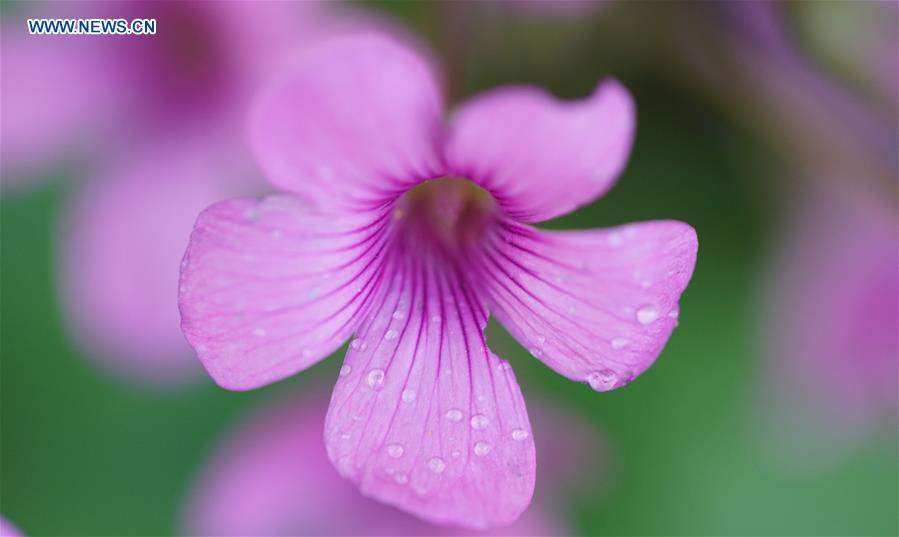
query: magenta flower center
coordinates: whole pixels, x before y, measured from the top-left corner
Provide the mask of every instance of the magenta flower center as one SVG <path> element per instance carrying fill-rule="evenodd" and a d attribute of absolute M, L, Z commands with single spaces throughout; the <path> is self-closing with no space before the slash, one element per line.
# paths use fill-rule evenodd
<path fill-rule="evenodd" d="M 493 197 L 490 193 L 467 179 L 449 176 L 427 181 L 412 188 L 397 199 L 392 215 L 400 241 L 404 241 L 411 250 L 419 252 L 423 255 L 443 257 L 447 255 L 466 257 L 489 241 L 498 231 L 501 214 Z"/>

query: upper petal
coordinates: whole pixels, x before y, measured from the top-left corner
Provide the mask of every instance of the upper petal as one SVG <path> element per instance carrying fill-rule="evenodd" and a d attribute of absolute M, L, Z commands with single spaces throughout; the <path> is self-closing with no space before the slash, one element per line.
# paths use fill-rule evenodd
<path fill-rule="evenodd" d="M 380 288 L 380 258 L 383 248 L 383 219 L 372 214 L 336 219 L 321 216 L 290 196 L 273 196 L 262 200 L 241 199 L 218 203 L 205 210 L 197 220 L 182 266 L 179 300 L 183 332 L 215 381 L 229 389 L 249 389 L 283 378 L 311 365 L 337 349 L 357 326 L 360 312 Z"/>
<path fill-rule="evenodd" d="M 627 90 L 613 80 L 601 83 L 592 96 L 580 101 L 560 101 L 536 88 L 518 87 L 495 90 L 462 105 L 453 118 L 446 148 L 446 158 L 452 173 L 470 178 L 492 193 L 506 213 L 517 220 L 535 222 L 559 216 L 593 200 L 609 189 L 623 169 L 631 148 L 635 124 L 634 104 Z"/>
<path fill-rule="evenodd" d="M 440 150 L 442 101 L 429 68 L 414 52 L 383 36 L 363 35 L 337 38 L 311 50 L 291 69 L 264 91 L 255 104 L 250 121 L 251 142 L 262 167 L 275 185 L 306 197 L 322 207 L 349 209 L 381 203 L 388 195 L 399 193 L 419 181 L 444 174 Z"/>
<path fill-rule="evenodd" d="M 367 316 L 350 347 L 328 411 L 325 435 L 329 456 L 342 474 L 357 483 L 364 494 L 407 510 L 433 522 L 479 528 L 513 522 L 530 502 L 534 486 L 535 453 L 524 402 L 510 366 L 489 351 L 483 333 L 487 313 L 457 276 L 412 262 L 410 256 L 394 270 L 392 283 L 382 296 L 378 307 Z"/>
<path fill-rule="evenodd" d="M 645 370 L 657 357 L 677 323 L 678 301 L 692 274 L 697 252 L 696 233 L 690 226 L 676 221 L 656 221 L 629 225 L 607 230 L 564 232 L 546 232 L 510 222 L 506 226 L 506 239 L 484 253 L 481 270 L 491 312 L 533 354 L 555 370 L 571 379 L 588 382 L 595 390 L 604 391 L 623 385 Z"/>

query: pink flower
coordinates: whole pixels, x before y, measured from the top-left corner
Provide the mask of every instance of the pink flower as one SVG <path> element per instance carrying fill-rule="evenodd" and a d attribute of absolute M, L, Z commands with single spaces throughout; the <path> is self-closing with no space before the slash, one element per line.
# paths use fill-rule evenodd
<path fill-rule="evenodd" d="M 327 453 L 341 474 L 356 482 L 363 493 L 432 521 L 478 528 L 513 522 L 530 502 L 534 486 L 535 452 L 527 411 L 510 365 L 489 351 L 483 332 L 489 311 L 540 360 L 561 374 L 603 392 L 626 384 L 653 363 L 677 322 L 677 301 L 692 273 L 698 244 L 692 227 L 676 221 L 657 221 L 595 231 L 547 232 L 527 225 L 566 213 L 606 192 L 625 165 L 634 129 L 633 101 L 617 82 L 604 82 L 583 102 L 559 102 L 536 88 L 518 87 L 496 90 L 462 105 L 444 131 L 440 96 L 427 65 L 407 50 L 377 35 L 337 39 L 310 52 L 301 64 L 268 89 L 257 102 L 250 123 L 252 144 L 271 182 L 290 194 L 217 203 L 199 215 L 182 266 L 180 301 L 182 329 L 212 377 L 224 387 L 243 391 L 276 381 L 312 365 L 352 338 L 324 425 Z"/>
<path fill-rule="evenodd" d="M 255 6 L 241 2 L 207 2 L 66 3 L 70 16 L 156 17 L 158 29 L 156 36 L 85 37 L 76 59 L 101 65 L 103 78 L 95 80 L 93 71 L 66 70 L 82 76 L 67 81 L 66 87 L 78 88 L 101 79 L 109 96 L 108 109 L 93 121 L 115 123 L 102 144 L 104 155 L 96 155 L 84 169 L 90 180 L 78 184 L 61 224 L 59 283 L 63 308 L 72 337 L 87 351 L 86 355 L 114 373 L 159 387 L 199 377 L 200 369 L 181 333 L 177 306 L 178 264 L 197 213 L 215 201 L 267 191 L 242 138 L 245 115 L 255 89 L 278 65 L 326 35 L 381 23 L 362 13 L 347 12 L 338 17 L 330 7 L 320 3 L 265 2 Z M 40 67 L 31 67 L 40 74 L 59 72 L 52 58 L 68 59 L 68 41 L 38 36 L 26 36 L 9 41 L 18 44 L 45 43 L 49 53 Z M 23 113 L 43 111 L 44 101 L 62 101 L 76 109 L 85 104 L 69 91 L 62 100 L 58 84 L 37 95 L 20 94 Z M 34 117 L 24 124 L 50 131 L 60 127 L 54 123 L 34 122 Z M 59 7 L 45 4 L 45 16 L 58 16 Z M 16 140 L 17 130 L 4 131 L 4 142 Z"/>
<path fill-rule="evenodd" d="M 96 167 L 93 179 L 77 191 L 67 207 L 60 228 L 60 270 L 58 276 L 64 314 L 72 337 L 88 352 L 84 354 L 108 372 L 162 389 L 197 378 L 201 371 L 179 329 L 177 305 L 178 263 L 196 214 L 211 203 L 234 196 L 257 194 L 266 191 L 249 157 L 240 151 L 240 146 L 204 130 L 168 140 L 148 140 L 139 145 L 139 155 L 130 149 Z"/>
<path fill-rule="evenodd" d="M 436 527 L 361 496 L 355 488 L 332 471 L 320 439 L 322 411 L 327 405 L 326 397 L 306 395 L 265 407 L 229 433 L 201 470 L 188 498 L 182 535 L 461 535 L 459 531 Z M 589 476 L 595 480 L 598 470 L 594 461 L 602 457 L 603 446 L 588 425 L 573 420 L 564 414 L 547 410 L 537 414 L 535 421 L 552 433 L 541 447 L 541 473 L 546 480 L 532 508 L 514 524 L 499 534 L 506 535 L 563 535 L 571 533 L 559 516 L 557 498 L 562 486 Z"/>
<path fill-rule="evenodd" d="M 3 23 L 4 97 L 2 104 L 4 183 L 31 180 L 64 157 L 101 158 L 150 134 L 167 137 L 189 125 L 204 124 L 220 130 L 236 127 L 245 115 L 244 105 L 262 77 L 295 51 L 295 46 L 311 43 L 332 32 L 337 23 L 323 4 L 314 2 L 296 3 L 266 2 L 253 6 L 240 2 L 36 2 L 14 7 Z M 61 18 L 156 18 L 157 34 L 152 36 L 29 36 L 25 20 L 38 17 Z"/>
<path fill-rule="evenodd" d="M 894 210 L 847 196 L 830 185 L 807 190 L 768 276 L 763 325 L 768 346 L 763 412 L 778 428 L 778 438 L 797 445 L 803 462 L 809 462 L 809 442 L 815 445 L 814 453 L 828 459 L 880 429 L 894 434 L 897 406 L 897 357 L 899 353 L 899 292 L 897 247 L 899 243 Z"/>

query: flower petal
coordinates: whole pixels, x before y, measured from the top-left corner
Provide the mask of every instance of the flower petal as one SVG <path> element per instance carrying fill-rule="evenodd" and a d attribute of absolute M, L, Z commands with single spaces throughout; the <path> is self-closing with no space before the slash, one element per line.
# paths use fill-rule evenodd
<path fill-rule="evenodd" d="M 614 80 L 601 83 L 590 98 L 572 102 L 560 101 L 536 88 L 518 87 L 495 90 L 464 104 L 455 114 L 446 148 L 446 157 L 452 173 L 475 181 L 494 195 L 506 214 L 517 220 L 535 222 L 559 216 L 593 200 L 609 189 L 623 169 L 631 148 L 635 124 L 634 103 L 625 88 Z"/>
<path fill-rule="evenodd" d="M 378 257 L 382 254 L 384 218 L 370 215 L 333 219 L 311 211 L 296 198 L 282 195 L 259 199 L 240 199 L 219 203 L 205 210 L 197 220 L 182 266 L 179 301 L 182 317 L 182 330 L 215 381 L 228 389 L 249 389 L 286 377 L 320 360 L 338 348 L 358 325 L 360 310 L 371 301 L 381 284 Z"/>
<path fill-rule="evenodd" d="M 326 422 L 326 443 L 329 456 L 341 474 L 357 483 L 364 494 L 399 507 L 433 522 L 476 528 L 509 523 L 517 518 L 529 503 L 534 488 L 535 452 L 524 402 L 510 366 L 488 351 L 483 332 L 488 313 L 458 278 L 407 258 L 398 257 L 392 282 L 364 322 L 350 348 L 336 386 Z"/>
<path fill-rule="evenodd" d="M 441 132 L 441 99 L 429 67 L 412 52 L 385 37 L 363 35 L 334 39 L 312 50 L 291 70 L 266 90 L 255 104 L 250 123 L 251 140 L 258 158 L 273 184 L 312 200 L 321 207 L 355 209 L 382 203 L 387 195 L 401 192 L 419 181 L 444 174 L 439 147 Z"/>
<path fill-rule="evenodd" d="M 678 301 L 692 274 L 697 252 L 696 233 L 689 225 L 674 221 L 657 221 L 629 225 L 607 230 L 549 232 L 507 222 L 505 240 L 492 250 L 487 250 L 481 267 L 491 311 L 510 332 L 537 357 L 558 372 L 574 380 L 585 381 L 600 392 L 622 386 L 649 367 L 658 355 L 677 323 Z"/>

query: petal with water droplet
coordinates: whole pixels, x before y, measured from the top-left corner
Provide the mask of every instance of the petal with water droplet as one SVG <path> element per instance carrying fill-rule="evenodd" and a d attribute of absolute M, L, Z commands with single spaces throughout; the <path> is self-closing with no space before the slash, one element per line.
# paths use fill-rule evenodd
<path fill-rule="evenodd" d="M 363 493 L 437 523 L 480 528 L 508 523 L 516 518 L 529 503 L 534 484 L 534 451 L 526 409 L 511 367 L 499 367 L 503 362 L 488 350 L 481 328 L 488 313 L 468 287 L 448 274 L 425 267 L 413 260 L 396 268 L 401 278 L 389 278 L 390 283 L 358 332 L 360 337 L 373 343 L 365 350 L 350 347 L 345 362 L 353 368 L 347 376 L 339 376 L 327 418 L 325 437 L 330 459 L 358 484 Z M 373 370 L 384 371 L 383 383 L 376 390 L 370 389 L 365 372 Z M 403 319 L 397 321 L 392 314 L 401 298 L 409 304 Z M 396 338 L 384 338 L 390 329 L 396 332 Z M 350 432 L 353 442 L 340 440 Z M 438 314 L 443 322 L 430 322 Z"/>
<path fill-rule="evenodd" d="M 483 270 L 491 312 L 523 344 L 540 341 L 541 345 L 530 352 L 564 376 L 588 384 L 599 392 L 621 387 L 649 367 L 661 351 L 676 324 L 678 301 L 692 274 L 696 258 L 697 242 L 694 230 L 686 224 L 672 221 L 658 221 L 630 225 L 608 230 L 561 232 L 542 231 L 511 222 L 505 226 L 506 232 L 514 236 L 514 241 L 497 241 L 497 247 L 485 257 Z M 561 284 L 554 275 L 566 274 Z M 642 280 L 635 280 L 633 274 L 639 274 Z M 648 287 L 642 281 L 653 282 Z"/>
<path fill-rule="evenodd" d="M 377 214 L 336 219 L 318 215 L 293 196 L 280 195 L 261 199 L 239 199 L 218 203 L 205 210 L 198 219 L 191 236 L 181 273 L 179 301 L 183 332 L 214 380 L 223 387 L 239 390 L 254 388 L 288 376 L 313 364 L 336 350 L 360 323 L 362 310 L 370 303 L 378 287 L 378 266 L 372 259 L 384 240 L 377 227 Z M 272 239 L 271 230 L 282 231 L 280 239 Z M 243 217 L 249 211 L 256 215 L 251 221 Z M 364 338 L 351 345 L 364 348 Z"/>

